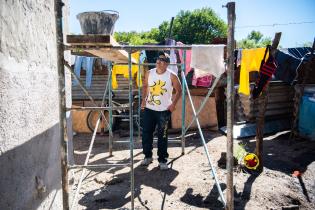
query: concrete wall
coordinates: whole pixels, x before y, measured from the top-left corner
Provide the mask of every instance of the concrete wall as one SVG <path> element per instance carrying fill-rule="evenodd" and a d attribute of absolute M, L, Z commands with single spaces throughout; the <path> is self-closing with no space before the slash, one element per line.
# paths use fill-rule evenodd
<path fill-rule="evenodd" d="M 60 150 L 58 82 L 56 54 L 56 44 L 54 0 L 2 0 L 0 6 L 0 126 L 0 209 L 62 209 L 61 175 L 60 166 Z"/>

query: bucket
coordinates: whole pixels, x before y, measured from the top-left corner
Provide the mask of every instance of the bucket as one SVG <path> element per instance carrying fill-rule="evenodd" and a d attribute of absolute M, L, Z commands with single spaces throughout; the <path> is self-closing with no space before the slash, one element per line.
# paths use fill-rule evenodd
<path fill-rule="evenodd" d="M 119 18 L 119 14 L 117 11 L 111 10 L 102 10 L 104 11 L 94 12 L 86 12 L 80 13 L 76 16 L 79 21 L 81 26 L 82 33 L 85 34 L 97 34 L 112 35 L 114 30 L 114 25 L 118 18 Z"/>

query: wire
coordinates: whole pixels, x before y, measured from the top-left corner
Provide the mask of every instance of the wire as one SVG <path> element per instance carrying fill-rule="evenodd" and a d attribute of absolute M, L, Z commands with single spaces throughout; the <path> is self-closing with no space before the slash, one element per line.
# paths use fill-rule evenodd
<path fill-rule="evenodd" d="M 305 21 L 301 22 L 296 22 L 280 23 L 269 24 L 259 25 L 249 25 L 234 27 L 237 28 L 248 28 L 263 27 L 273 27 L 277 26 L 292 25 L 308 24 L 310 24 L 315 23 L 315 21 Z"/>

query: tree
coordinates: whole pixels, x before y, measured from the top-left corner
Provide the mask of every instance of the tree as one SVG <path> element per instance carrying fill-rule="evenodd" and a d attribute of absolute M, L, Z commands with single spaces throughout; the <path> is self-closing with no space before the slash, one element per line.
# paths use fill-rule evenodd
<path fill-rule="evenodd" d="M 240 48 L 246 49 L 251 48 L 253 48 L 266 47 L 267 45 L 272 43 L 271 38 L 269 37 L 264 38 L 262 33 L 258 31 L 252 31 L 247 37 L 246 39 L 243 39 L 237 43 L 237 47 Z"/>
<path fill-rule="evenodd" d="M 197 9 L 193 11 L 180 11 L 174 19 L 173 24 L 172 39 L 173 37 L 176 41 L 180 41 L 186 44 L 209 44 L 215 38 L 225 38 L 227 35 L 227 24 L 210 8 L 203 8 L 201 9 Z M 138 32 L 116 32 L 114 36 L 118 42 L 126 42 L 131 44 L 135 44 L 154 43 L 164 41 L 167 37 L 169 33 L 170 23 L 167 21 L 165 21 L 160 24 L 158 28 L 152 28 L 150 31 L 137 33 Z"/>
<path fill-rule="evenodd" d="M 180 11 L 178 15 L 174 18 L 173 25 L 173 29 L 172 36 L 175 40 L 180 41 L 186 44 L 206 44 L 210 43 L 215 38 L 223 38 L 227 36 L 227 24 L 210 8 L 203 8 L 201 9 L 197 9 L 193 11 Z M 155 38 L 158 42 L 162 41 L 167 37 L 169 33 L 170 23 L 165 20 L 159 27 L 160 32 Z"/>

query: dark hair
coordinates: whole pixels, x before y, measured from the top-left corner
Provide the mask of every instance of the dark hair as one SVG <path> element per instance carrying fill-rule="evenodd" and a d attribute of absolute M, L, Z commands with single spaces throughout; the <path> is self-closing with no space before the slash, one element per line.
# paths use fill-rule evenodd
<path fill-rule="evenodd" d="M 170 63 L 170 58 L 169 54 L 166 53 L 162 51 L 161 51 L 157 54 L 160 56 L 164 56 L 165 57 L 164 61 L 167 63 Z"/>

